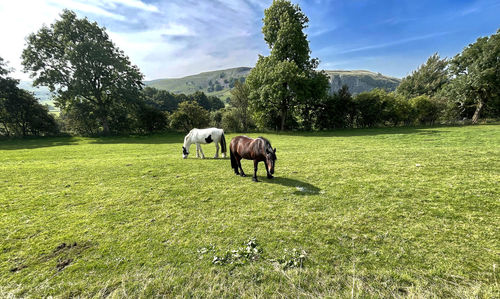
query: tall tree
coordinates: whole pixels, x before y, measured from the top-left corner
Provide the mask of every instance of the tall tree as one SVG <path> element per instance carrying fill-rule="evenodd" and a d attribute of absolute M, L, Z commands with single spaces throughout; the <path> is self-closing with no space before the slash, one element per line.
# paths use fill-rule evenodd
<path fill-rule="evenodd" d="M 315 72 L 319 60 L 310 58 L 309 42 L 303 31 L 307 26 L 308 20 L 307 16 L 303 13 L 298 5 L 294 5 L 288 0 L 274 0 L 271 6 L 265 10 L 262 30 L 265 40 L 271 51 L 268 57 L 260 56 L 256 65 L 249 74 L 246 81 L 250 88 L 249 97 L 253 107 L 258 113 L 265 113 L 271 118 L 279 116 L 281 130 L 285 129 L 287 117 L 295 112 L 304 101 L 314 100 L 319 97 L 326 96 L 328 82 L 325 74 Z M 318 80 L 317 76 L 323 76 L 324 80 Z M 312 84 L 316 88 L 309 88 Z"/>
<path fill-rule="evenodd" d="M 461 88 L 464 93 L 465 98 L 474 102 L 476 107 L 472 119 L 472 123 L 477 123 L 484 107 L 490 102 L 497 104 L 499 103 L 500 91 L 500 28 L 496 33 L 488 37 L 484 37 L 478 38 L 476 42 L 470 45 L 452 59 L 450 68 L 452 73 L 455 77 L 453 80 L 457 80 L 461 83 L 456 85 L 466 88 Z"/>
<path fill-rule="evenodd" d="M 28 36 L 27 45 L 22 54 L 24 68 L 35 78 L 34 85 L 42 85 L 47 86 L 58 94 L 57 105 L 63 109 L 76 101 L 87 101 L 101 124 L 105 134 L 110 132 L 111 109 L 115 105 L 131 105 L 139 96 L 139 92 L 142 86 L 143 76 L 137 67 L 131 64 L 128 57 L 112 43 L 104 28 L 99 27 L 97 23 L 91 22 L 87 19 L 79 19 L 74 12 L 65 9 L 57 21 L 49 27 L 43 26 L 39 31 Z"/>
<path fill-rule="evenodd" d="M 432 96 L 446 84 L 449 80 L 449 76 L 447 68 L 449 62 L 445 59 L 440 59 L 439 55 L 436 53 L 429 57 L 425 64 L 422 64 L 418 69 L 414 71 L 407 77 L 403 78 L 400 84 L 397 88 L 397 93 L 398 93 L 408 98 L 416 97 L 422 95 Z"/>
<path fill-rule="evenodd" d="M 230 104 L 236 109 L 241 126 L 245 133 L 248 129 L 249 121 L 249 117 L 248 108 L 249 104 L 248 99 L 250 91 L 248 85 L 245 83 L 241 83 L 240 81 L 236 81 L 234 87 L 231 91 L 231 95 Z"/>

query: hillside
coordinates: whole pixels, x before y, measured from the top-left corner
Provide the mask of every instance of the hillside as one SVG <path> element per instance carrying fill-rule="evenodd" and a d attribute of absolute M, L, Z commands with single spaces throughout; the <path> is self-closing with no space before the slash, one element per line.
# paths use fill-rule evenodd
<path fill-rule="evenodd" d="M 41 104 L 47 105 L 49 106 L 49 110 L 53 111 L 57 111 L 59 109 L 54 107 L 54 104 L 52 100 L 53 93 L 51 93 L 48 87 L 43 86 L 37 87 L 33 87 L 32 83 L 34 82 L 30 81 L 20 81 L 18 87 L 34 94 L 35 98 L 37 98 Z"/>
<path fill-rule="evenodd" d="M 198 91 L 202 91 L 209 95 L 217 96 L 223 100 L 230 96 L 229 90 L 234 86 L 235 80 L 241 80 L 249 74 L 251 68 L 247 67 L 235 68 L 202 73 L 181 78 L 165 79 L 154 80 L 145 82 L 146 85 L 160 89 L 168 90 L 174 93 L 179 93 L 190 94 Z M 351 93 L 356 94 L 376 88 L 382 88 L 392 91 L 399 85 L 400 79 L 390 77 L 364 70 L 354 70 L 350 71 L 338 70 L 328 70 L 326 71 L 330 78 L 330 84 L 331 86 L 330 93 L 337 91 L 343 84 L 347 84 Z"/>
<path fill-rule="evenodd" d="M 217 96 L 222 99 L 225 99 L 230 96 L 229 90 L 233 87 L 236 80 L 244 80 L 252 68 L 246 67 L 239 67 L 236 68 L 206 72 L 181 78 L 169 79 L 160 79 L 145 82 L 146 86 L 149 86 L 170 91 L 174 93 L 179 93 L 190 94 L 198 91 L 202 91 L 209 95 Z"/>
<path fill-rule="evenodd" d="M 401 80 L 397 78 L 385 76 L 379 73 L 375 73 L 364 70 L 356 70 L 348 71 L 338 70 L 332 71 L 328 70 L 325 72 L 329 75 L 330 89 L 330 94 L 340 89 L 344 84 L 348 86 L 351 93 L 354 94 L 358 94 L 362 92 L 371 90 L 375 88 L 382 88 L 391 91 L 395 90 Z"/>

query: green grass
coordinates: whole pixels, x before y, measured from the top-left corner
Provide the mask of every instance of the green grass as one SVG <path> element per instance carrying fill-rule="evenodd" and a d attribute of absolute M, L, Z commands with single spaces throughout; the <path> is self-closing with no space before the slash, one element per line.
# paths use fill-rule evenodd
<path fill-rule="evenodd" d="M 500 277 L 500 128 L 497 124 L 465 127 L 399 128 L 352 130 L 318 133 L 264 134 L 277 149 L 276 179 L 266 180 L 264 166 L 260 164 L 259 183 L 233 175 L 229 159 L 181 159 L 182 134 L 169 134 L 147 137 L 83 138 L 50 138 L 0 141 L 0 297 L 94 296 L 139 297 L 162 296 L 233 297 L 461 297 L 498 298 Z M 259 251 L 247 250 L 242 244 L 255 237 Z M 252 174 L 252 161 L 243 161 L 243 167 L 247 174 Z M 202 147 L 207 157 L 214 155 L 213 144 Z M 241 257 L 232 256 L 231 250 L 236 250 Z"/>

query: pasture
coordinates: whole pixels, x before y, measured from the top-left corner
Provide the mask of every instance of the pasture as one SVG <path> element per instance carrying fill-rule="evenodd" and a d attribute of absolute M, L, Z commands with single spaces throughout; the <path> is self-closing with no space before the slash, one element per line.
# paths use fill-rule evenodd
<path fill-rule="evenodd" d="M 275 179 L 267 180 L 263 163 L 259 164 L 259 183 L 234 175 L 229 159 L 196 159 L 194 154 L 182 160 L 183 134 L 170 134 L 142 137 L 76 138 L 69 137 L 0 141 L 0 297 L 82 296 L 89 297 L 209 296 L 340 297 L 499 297 L 500 265 L 500 128 L 497 124 L 464 127 L 392 128 L 344 130 L 318 133 L 247 134 L 252 137 L 266 136 L 277 149 Z M 211 144 L 202 146 L 206 156 L 213 157 L 216 148 Z M 246 174 L 253 173 L 253 161 L 242 160 Z M 227 144 L 237 134 L 226 134 Z"/>

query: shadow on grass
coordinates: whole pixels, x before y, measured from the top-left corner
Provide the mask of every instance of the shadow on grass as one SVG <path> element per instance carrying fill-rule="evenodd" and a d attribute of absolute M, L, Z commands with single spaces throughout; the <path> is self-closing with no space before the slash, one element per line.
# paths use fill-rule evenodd
<path fill-rule="evenodd" d="M 331 131 L 307 132 L 297 131 L 279 132 L 278 135 L 287 136 L 314 137 L 341 137 L 370 136 L 388 134 L 406 134 L 429 135 L 440 133 L 439 128 L 450 127 L 451 126 L 433 126 L 411 127 L 394 127 L 372 128 L 346 129 L 339 129 Z M 176 132 L 161 133 L 163 134 L 147 135 L 113 136 L 101 137 L 89 137 L 89 144 L 170 144 L 177 143 L 182 145 L 185 134 Z M 79 137 L 64 136 L 66 137 L 33 137 L 9 139 L 0 139 L 0 150 L 36 149 L 37 148 L 78 144 Z M 267 134 L 265 132 L 255 134 L 260 135 Z M 231 139 L 226 137 L 228 145 Z M 276 134 L 276 132 L 266 132 L 272 134 Z"/>
<path fill-rule="evenodd" d="M 442 131 L 438 129 L 450 126 L 422 126 L 420 127 L 393 127 L 371 128 L 342 129 L 331 130 L 327 131 L 307 132 L 296 131 L 280 132 L 276 134 L 280 135 L 289 136 L 312 137 L 343 137 L 366 136 L 370 136 L 392 134 L 401 134 L 405 135 L 408 134 L 427 135 L 440 133 Z"/>
<path fill-rule="evenodd" d="M 185 134 L 174 132 L 170 132 L 168 133 L 148 135 L 138 135 L 116 136 L 109 136 L 93 138 L 89 143 L 94 144 L 165 144 L 178 143 L 182 145 L 184 138 Z"/>
<path fill-rule="evenodd" d="M 289 178 L 277 177 L 272 178 L 274 179 L 269 179 L 265 178 L 259 178 L 260 182 L 271 184 L 276 184 L 284 186 L 293 188 L 295 190 L 292 194 L 299 195 L 315 195 L 320 193 L 321 189 L 309 183 L 294 179 Z"/>
<path fill-rule="evenodd" d="M 27 138 L 0 139 L 0 150 L 10 150 L 29 149 L 33 149 L 47 147 L 63 146 L 70 145 L 74 145 L 78 144 L 78 139 L 74 137 L 25 137 Z"/>

